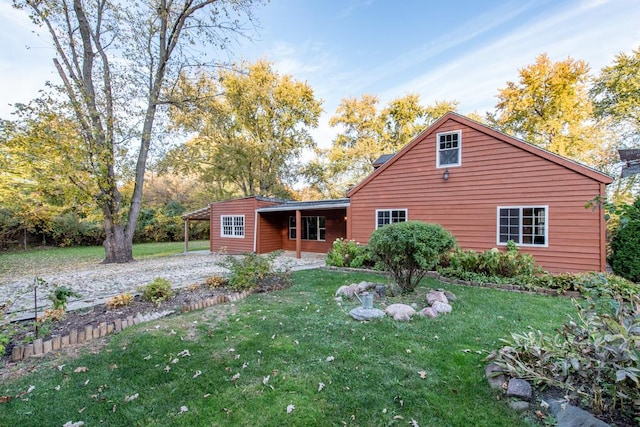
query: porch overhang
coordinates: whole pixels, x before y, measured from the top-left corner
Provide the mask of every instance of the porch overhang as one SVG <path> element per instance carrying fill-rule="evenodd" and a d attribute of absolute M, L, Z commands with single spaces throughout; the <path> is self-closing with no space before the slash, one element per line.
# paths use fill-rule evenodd
<path fill-rule="evenodd" d="M 338 199 L 312 201 L 305 201 L 301 202 L 297 201 L 291 201 L 272 206 L 256 209 L 256 212 L 260 213 L 290 211 L 323 210 L 327 210 L 344 208 L 348 208 L 350 205 L 350 199 L 346 198 Z"/>

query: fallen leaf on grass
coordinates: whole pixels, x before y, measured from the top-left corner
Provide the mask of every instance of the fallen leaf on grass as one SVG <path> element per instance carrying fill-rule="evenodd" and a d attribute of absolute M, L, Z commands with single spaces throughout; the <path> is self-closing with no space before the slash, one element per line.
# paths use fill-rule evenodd
<path fill-rule="evenodd" d="M 180 411 L 180 413 L 185 413 L 189 411 L 187 406 L 181 406 Z"/>
<path fill-rule="evenodd" d="M 28 388 L 26 393 L 31 393 L 35 388 L 35 386 L 34 385 L 30 385 L 29 388 Z"/>
<path fill-rule="evenodd" d="M 88 368 L 84 366 L 82 366 L 77 368 L 74 370 L 74 374 L 75 373 L 87 372 L 88 370 Z"/>
<path fill-rule="evenodd" d="M 171 369 L 168 365 L 166 366 L 165 366 L 164 370 L 165 372 L 169 372 Z"/>
<path fill-rule="evenodd" d="M 6 395 L 4 396 L 0 396 L 0 403 L 4 403 L 8 402 L 11 398 L 11 396 L 10 395 Z"/>
<path fill-rule="evenodd" d="M 62 426 L 65 427 L 81 427 L 85 425 L 86 424 L 82 421 L 75 422 L 69 421 Z"/>
<path fill-rule="evenodd" d="M 411 349 L 407 349 L 405 350 L 407 354 L 411 354 L 412 353 Z"/>
<path fill-rule="evenodd" d="M 322 382 L 320 382 L 318 386 L 318 392 L 322 391 L 325 386 L 326 385 Z"/>
<path fill-rule="evenodd" d="M 143 359 L 146 360 L 150 360 L 152 356 L 150 355 L 145 356 Z"/>
<path fill-rule="evenodd" d="M 465 353 L 468 353 L 472 351 L 471 349 L 462 349 L 461 351 Z"/>
<path fill-rule="evenodd" d="M 117 369 L 118 367 L 119 366 L 115 363 L 114 363 L 110 365 L 109 364 L 109 368 L 113 370 Z"/>
<path fill-rule="evenodd" d="M 197 370 L 193 376 L 194 379 L 201 375 L 203 373 L 199 370 Z"/>
<path fill-rule="evenodd" d="M 327 357 L 326 360 L 327 362 L 331 362 L 335 360 L 335 357 L 331 356 Z"/>
<path fill-rule="evenodd" d="M 267 385 L 267 383 L 268 383 L 270 379 L 270 375 L 265 376 L 267 377 L 263 377 L 263 382 L 262 380 L 263 385 Z"/>
<path fill-rule="evenodd" d="M 59 371 L 62 371 L 63 368 L 65 368 L 63 367 L 67 365 L 63 364 L 62 365 L 58 365 L 57 368 Z"/>
<path fill-rule="evenodd" d="M 191 355 L 188 349 L 186 349 L 184 350 L 179 353 L 178 354 L 179 357 L 182 357 L 191 356 Z"/>
<path fill-rule="evenodd" d="M 427 373 L 423 370 L 421 371 L 418 372 L 418 373 L 421 379 L 425 379 L 427 375 Z"/>
<path fill-rule="evenodd" d="M 232 382 L 233 381 L 235 381 L 239 379 L 240 377 L 240 373 L 237 373 L 235 374 L 231 377 Z"/>
<path fill-rule="evenodd" d="M 293 404 L 289 404 L 286 409 L 287 413 L 288 414 L 292 413 L 295 409 L 295 406 Z"/>
<path fill-rule="evenodd" d="M 140 394 L 136 393 L 135 394 L 128 396 L 125 397 L 125 402 L 129 402 L 134 400 L 138 398 Z"/>
<path fill-rule="evenodd" d="M 413 419 L 411 419 L 410 424 L 413 427 L 419 427 L 419 424 Z"/>
<path fill-rule="evenodd" d="M 180 361 L 179 360 L 178 358 L 174 358 L 171 362 L 172 364 L 176 364 Z"/>

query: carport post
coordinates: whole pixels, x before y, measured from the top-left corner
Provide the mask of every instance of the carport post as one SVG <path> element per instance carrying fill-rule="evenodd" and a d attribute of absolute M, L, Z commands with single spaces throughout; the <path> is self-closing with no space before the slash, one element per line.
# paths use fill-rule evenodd
<path fill-rule="evenodd" d="M 189 237 L 189 219 L 185 219 L 184 232 L 184 253 L 187 253 L 188 251 Z"/>
<path fill-rule="evenodd" d="M 299 259 L 301 258 L 301 243 L 302 227 L 301 212 L 300 210 L 296 210 L 296 258 Z"/>

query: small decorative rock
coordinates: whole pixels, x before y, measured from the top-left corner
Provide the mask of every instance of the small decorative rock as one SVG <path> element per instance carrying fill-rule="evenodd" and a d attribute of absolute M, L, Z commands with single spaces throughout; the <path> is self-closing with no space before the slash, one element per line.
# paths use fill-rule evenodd
<path fill-rule="evenodd" d="M 513 409 L 519 411 L 524 411 L 529 409 L 530 404 L 527 402 L 521 400 L 517 400 L 517 401 L 510 402 L 509 406 Z"/>
<path fill-rule="evenodd" d="M 385 313 L 390 316 L 395 320 L 404 321 L 409 321 L 411 317 L 416 314 L 415 309 L 408 305 L 402 304 L 392 304 L 386 308 Z"/>
<path fill-rule="evenodd" d="M 418 313 L 419 316 L 424 317 L 430 318 L 434 318 L 438 316 L 438 314 L 434 309 L 430 307 L 425 307 L 427 308 L 424 308 L 419 312 Z"/>
<path fill-rule="evenodd" d="M 513 378 L 509 380 L 507 391 L 507 395 L 516 397 L 525 400 L 530 400 L 532 396 L 532 389 L 529 383 L 525 380 Z"/>
<path fill-rule="evenodd" d="M 457 299 L 456 295 L 451 292 L 445 290 L 439 289 L 439 291 L 443 292 L 448 300 L 449 304 L 451 302 L 455 302 Z"/>
<path fill-rule="evenodd" d="M 504 369 L 493 363 L 489 363 L 485 368 L 485 375 L 491 388 L 497 389 L 501 389 L 507 381 L 507 377 L 502 373 Z"/>
<path fill-rule="evenodd" d="M 385 314 L 382 310 L 374 308 L 370 308 L 356 307 L 349 312 L 350 316 L 359 321 L 368 321 L 376 319 L 383 318 Z"/>
<path fill-rule="evenodd" d="M 384 285 L 377 285 L 375 288 L 375 292 L 378 297 L 384 297 L 386 294 L 386 286 Z"/>
<path fill-rule="evenodd" d="M 435 301 L 432 306 L 432 309 L 438 313 L 449 313 L 453 310 L 452 309 L 451 305 L 448 304 L 443 302 L 437 301 Z"/>

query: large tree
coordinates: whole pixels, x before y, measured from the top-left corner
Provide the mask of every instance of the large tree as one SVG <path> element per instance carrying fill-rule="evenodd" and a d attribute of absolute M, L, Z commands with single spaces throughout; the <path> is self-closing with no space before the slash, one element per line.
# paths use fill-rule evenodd
<path fill-rule="evenodd" d="M 603 136 L 593 120 L 593 106 L 588 96 L 589 68 L 586 62 L 569 58 L 563 61 L 552 62 L 546 54 L 541 54 L 536 58 L 536 62 L 520 70 L 518 82 L 508 81 L 506 87 L 499 90 L 496 114 L 490 117 L 490 121 L 502 131 L 515 135 L 555 153 L 593 165 L 595 157 L 600 150 Z"/>
<path fill-rule="evenodd" d="M 203 64 L 207 59 L 203 49 L 206 44 L 209 49 L 224 48 L 234 36 L 245 32 L 240 19 L 251 20 L 252 0 L 160 0 L 121 2 L 101 0 L 14 0 L 14 7 L 28 10 L 34 23 L 45 28 L 55 52 L 53 61 L 61 80 L 60 88 L 68 100 L 67 105 L 74 117 L 87 150 L 86 163 L 96 190 L 93 196 L 103 214 L 105 262 L 127 262 L 132 260 L 132 241 L 141 207 L 145 171 L 151 145 L 157 137 L 153 130 L 157 114 L 165 102 L 163 95 L 174 83 L 180 71 L 186 67 Z M 133 156 L 133 191 L 131 197 L 124 197 L 120 190 L 123 156 Z"/>
<path fill-rule="evenodd" d="M 421 131 L 447 112 L 457 110 L 458 101 L 440 101 L 428 106 L 421 105 L 419 95 L 411 94 L 391 100 L 384 108 L 378 110 L 379 99 L 375 96 L 366 94 L 359 98 L 343 99 L 337 109 L 336 113 L 330 120 L 330 125 L 341 129 L 328 150 L 319 153 L 320 157 L 308 165 L 307 174 L 311 179 L 311 185 L 317 192 L 333 196 L 342 193 L 349 187 L 357 183 L 372 171 L 372 164 L 381 155 L 397 152 Z"/>
<path fill-rule="evenodd" d="M 297 163 L 305 149 L 313 149 L 315 145 L 309 133 L 310 128 L 317 126 L 318 118 L 321 112 L 321 101 L 316 100 L 312 88 L 306 83 L 294 80 L 291 76 L 278 74 L 269 62 L 262 60 L 252 64 L 236 64 L 232 69 L 219 71 L 215 76 L 203 74 L 193 81 L 184 75 L 176 91 L 178 98 L 190 101 L 170 110 L 173 123 L 187 131 L 196 133 L 195 137 L 169 154 L 167 163 L 186 172 L 197 173 L 204 184 L 216 188 L 220 197 L 261 195 L 266 196 L 289 196 L 288 185 L 296 181 Z"/>
<path fill-rule="evenodd" d="M 617 55 L 611 65 L 603 68 L 600 73 L 595 79 L 590 93 L 594 100 L 596 116 L 600 118 L 609 118 L 622 127 L 623 137 L 628 137 L 633 142 L 640 140 L 640 47 L 629 54 L 621 53 Z"/>

